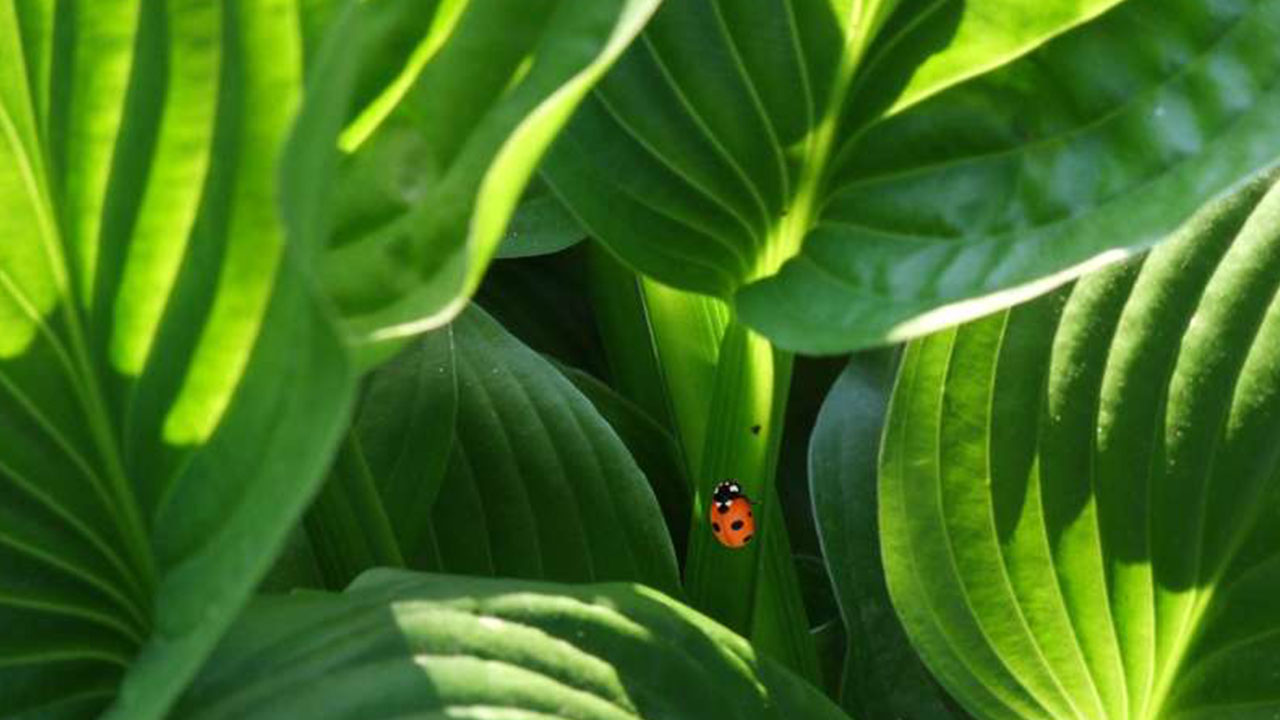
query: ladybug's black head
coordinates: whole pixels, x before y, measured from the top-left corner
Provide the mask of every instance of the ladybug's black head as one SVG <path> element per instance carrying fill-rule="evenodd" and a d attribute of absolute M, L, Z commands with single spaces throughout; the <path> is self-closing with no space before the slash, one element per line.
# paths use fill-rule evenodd
<path fill-rule="evenodd" d="M 729 480 L 718 484 L 715 489 L 713 496 L 713 500 L 717 503 L 726 503 L 734 499 L 742 496 L 742 490 L 735 480 Z"/>

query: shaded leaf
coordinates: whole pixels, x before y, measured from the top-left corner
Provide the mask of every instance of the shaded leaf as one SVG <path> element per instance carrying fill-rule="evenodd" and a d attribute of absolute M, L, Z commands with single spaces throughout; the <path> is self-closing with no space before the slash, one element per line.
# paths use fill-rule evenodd
<path fill-rule="evenodd" d="M 317 506 L 312 529 L 333 528 L 332 535 L 317 545 L 323 564 L 337 570 L 328 577 L 331 586 L 377 564 L 402 564 L 391 551 L 378 551 L 389 534 L 400 557 L 409 567 L 477 575 L 578 582 L 621 580 L 641 582 L 672 593 L 680 592 L 675 557 L 653 490 L 620 438 L 590 402 L 554 366 L 511 336 L 475 305 L 445 330 L 431 333 L 372 375 L 351 443 L 361 451 L 350 464 L 340 462 L 326 491 L 333 503 Z"/>
<path fill-rule="evenodd" d="M 511 259 L 557 253 L 570 247 L 585 239 L 586 235 L 572 215 L 541 181 L 535 178 L 529 186 L 511 219 L 496 255 L 500 259 Z"/>
<path fill-rule="evenodd" d="M 840 646 L 845 660 L 839 694 L 842 707 L 855 716 L 869 719 L 916 719 L 952 717 L 937 686 L 911 646 L 893 608 L 886 585 L 877 530 L 876 470 L 894 366 L 891 355 L 855 355 L 827 397 L 809 447 L 811 493 L 825 558 L 847 632 L 847 645 Z"/>
<path fill-rule="evenodd" d="M 343 319 L 352 342 L 364 347 L 366 364 L 386 357 L 401 338 L 447 324 L 474 292 L 543 153 L 583 97 L 645 24 L 657 0 L 603 0 L 585 5 L 558 0 L 479 0 L 423 4 L 412 0 L 362 2 L 351 11 L 383 29 L 383 42 L 359 42 L 342 32 L 332 32 L 312 74 L 310 100 L 292 147 L 305 156 L 289 158 L 285 174 L 291 186 L 318 194 L 332 185 L 324 203 L 296 210 L 309 217 L 318 242 L 313 256 L 320 276 Z M 317 161 L 306 157 L 307 148 L 332 146 L 336 140 L 344 156 Z"/>
<path fill-rule="evenodd" d="M 678 558 L 685 557 L 691 513 L 691 484 L 686 474 L 678 447 L 672 435 L 642 410 L 599 380 L 580 370 L 561 365 L 559 369 L 592 404 L 618 435 L 648 479 L 661 508 Z"/>
<path fill-rule="evenodd" d="M 814 719 L 845 717 L 821 694 L 768 659 L 757 657 L 745 641 L 704 617 L 648 588 L 621 584 L 572 586 L 376 571 L 364 575 L 343 595 L 310 594 L 261 600 L 238 624 L 179 708 L 180 717 L 197 720 L 293 717 L 324 718 L 472 717 L 477 718 L 560 718 L 584 720 L 619 720 L 643 718 Z"/>

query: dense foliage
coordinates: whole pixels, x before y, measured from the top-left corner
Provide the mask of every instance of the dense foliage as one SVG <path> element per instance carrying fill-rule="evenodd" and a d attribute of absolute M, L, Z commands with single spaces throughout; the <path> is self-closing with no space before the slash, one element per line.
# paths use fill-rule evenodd
<path fill-rule="evenodd" d="M 215 718 L 1257 718 L 1280 710 L 1280 315 L 1280 1 L 1266 0 L 0 0 L 0 720 Z M 711 490 L 730 477 L 751 497 L 756 541 L 731 549 L 710 531 Z"/>

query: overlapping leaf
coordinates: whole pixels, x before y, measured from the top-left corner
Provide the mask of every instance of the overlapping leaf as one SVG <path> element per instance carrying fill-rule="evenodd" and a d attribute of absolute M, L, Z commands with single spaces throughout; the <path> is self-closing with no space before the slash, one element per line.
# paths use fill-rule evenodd
<path fill-rule="evenodd" d="M 433 333 L 373 375 L 347 451 L 309 524 L 331 584 L 338 584 L 373 565 L 397 565 L 464 574 L 578 582 L 629 580 L 677 594 L 679 585 L 673 548 L 653 491 L 623 442 L 587 398 L 549 362 L 521 344 L 478 308 L 471 308 L 446 330 Z"/>
<path fill-rule="evenodd" d="M 892 381 L 893 364 L 881 355 L 856 355 L 828 395 L 814 429 L 810 447 L 809 477 L 813 506 L 825 558 L 847 632 L 847 644 L 839 690 L 840 704 L 856 717 L 872 720 L 895 718 L 920 719 L 953 717 L 941 692 L 911 646 L 891 604 L 885 582 L 878 535 L 876 487 L 880 442 Z"/>
<path fill-rule="evenodd" d="M 832 3 L 784 0 L 748 5 L 717 0 L 674 0 L 665 4 L 638 42 L 594 93 L 553 153 L 547 177 L 588 230 L 639 270 L 671 285 L 732 299 L 742 319 L 781 346 L 811 352 L 836 352 L 915 336 L 1010 305 L 1164 237 L 1204 203 L 1280 157 L 1280 9 L 1270 1 L 1148 0 L 1026 3 L 1003 0 Z"/>
<path fill-rule="evenodd" d="M 285 231 L 277 217 L 276 160 L 301 92 L 302 57 L 297 38 L 298 6 L 285 0 L 250 4 L 106 1 L 80 4 L 74 12 L 42 2 L 0 2 L 0 717 L 90 717 L 110 707 L 106 717 L 144 720 L 162 715 L 248 596 L 320 479 L 350 406 L 353 384 L 342 349 L 285 246 Z"/>
<path fill-rule="evenodd" d="M 781 509 L 774 493 L 774 477 L 790 380 L 791 356 L 774 351 L 764 339 L 732 320 L 728 307 L 716 299 L 676 290 L 639 276 L 605 256 L 597 256 L 593 265 L 594 298 L 601 311 L 602 329 L 610 361 L 621 387 L 642 403 L 669 417 L 693 484 L 693 511 L 684 578 L 692 605 L 748 637 L 759 649 L 816 682 L 816 661 Z M 726 549 L 712 538 L 704 512 L 714 484 L 726 478 L 737 478 L 752 497 L 765 503 L 758 521 L 760 541 L 739 550 Z"/>
<path fill-rule="evenodd" d="M 295 209 L 326 239 L 313 258 L 354 343 L 373 346 L 444 325 L 458 313 L 475 290 L 542 155 L 580 101 L 649 19 L 658 0 L 603 0 L 585 5 L 564 0 L 472 0 L 424 3 L 407 0 L 369 0 L 352 11 L 388 28 L 384 42 L 361 45 L 343 32 L 331 33 L 328 47 L 318 51 L 317 70 L 312 74 L 310 99 L 286 172 L 292 186 L 319 196 L 332 185 L 325 202 Z M 336 142 L 345 151 L 340 163 L 315 160 L 307 149 Z M 371 347 L 374 359 L 387 354 Z"/>
<path fill-rule="evenodd" d="M 1280 542 L 1275 520 L 1280 491 L 1280 226 L 1280 191 L 1265 180 L 1202 212 L 1184 232 L 1143 259 L 1088 276 L 1067 291 L 912 344 L 906 354 L 895 393 L 881 462 L 880 521 L 889 588 L 911 638 L 933 671 L 970 710 L 981 717 L 1258 718 L 1280 710 L 1276 681 L 1280 612 L 1276 611 Z"/>
<path fill-rule="evenodd" d="M 845 717 L 816 690 L 767 659 L 756 656 L 747 643 L 715 623 L 648 588 L 622 584 L 571 586 L 378 571 L 363 575 L 343 596 L 309 595 L 261 600 L 237 625 L 177 711 L 181 717 L 196 720 L 304 717 L 316 719 L 358 717 L 566 718 L 576 720 L 636 720 L 643 718 L 758 720 L 790 718 L 833 719 Z"/>

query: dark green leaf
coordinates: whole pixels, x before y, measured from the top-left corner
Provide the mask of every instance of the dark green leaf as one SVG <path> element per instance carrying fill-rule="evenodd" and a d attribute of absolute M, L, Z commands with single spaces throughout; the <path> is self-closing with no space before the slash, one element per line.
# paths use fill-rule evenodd
<path fill-rule="evenodd" d="M 535 179 L 530 185 L 512 217 L 496 256 L 500 259 L 511 259 L 557 253 L 570 247 L 585 239 L 585 233 L 571 214 L 540 180 Z"/>
<path fill-rule="evenodd" d="M 893 370 L 885 355 L 856 355 L 826 399 L 810 444 L 810 480 L 814 514 L 818 522 L 824 554 L 848 634 L 840 696 L 842 706 L 856 717 L 872 720 L 949 718 L 943 695 L 914 651 L 892 607 L 884 576 L 877 530 L 876 469 Z"/>
<path fill-rule="evenodd" d="M 599 380 L 584 372 L 565 366 L 559 366 L 560 370 L 593 405 L 619 436 L 648 479 L 660 505 L 678 558 L 685 557 L 691 513 L 691 485 L 683 466 L 683 459 L 672 435 L 642 410 Z"/>
<path fill-rule="evenodd" d="M 646 587 L 627 585 L 568 586 L 378 571 L 364 575 L 343 595 L 310 594 L 261 600 L 235 627 L 176 713 L 185 720 L 305 718 L 437 718 L 627 720 L 645 718 L 749 720 L 836 720 L 845 716 L 817 691 L 766 658 L 757 657 L 746 642 L 703 616 Z"/>
<path fill-rule="evenodd" d="M 580 112 L 552 154 L 546 177 L 587 229 L 637 269 L 667 284 L 732 300 L 741 320 L 785 348 L 825 354 L 902 340 L 1012 305 L 1163 239 L 1209 199 L 1222 195 L 1280 155 L 1280 6 L 1268 0 L 1117 0 L 1073 1 L 962 0 L 858 2 L 670 0 Z"/>
<path fill-rule="evenodd" d="M 400 564 L 394 553 L 379 550 L 388 534 L 379 528 L 387 522 L 400 556 L 410 567 L 459 573 L 576 582 L 619 580 L 642 582 L 671 593 L 680 592 L 675 557 L 653 490 L 623 442 L 590 402 L 554 366 L 507 333 L 475 305 L 444 331 L 432 332 L 391 363 L 372 373 L 354 435 L 363 462 L 340 463 L 326 492 L 334 502 L 317 506 L 312 528 L 333 530 L 316 545 L 324 566 L 337 569 L 330 584 L 377 564 Z M 382 502 L 367 502 L 367 491 L 376 487 Z"/>

